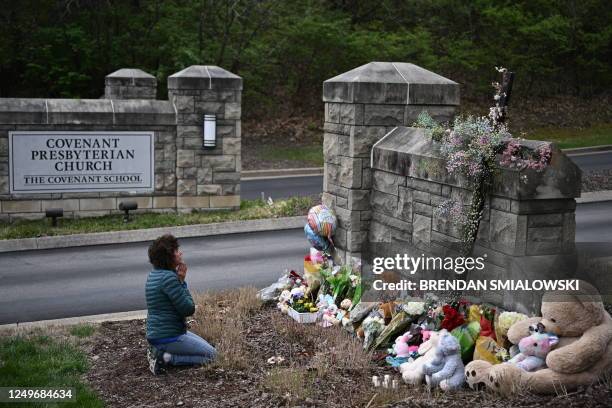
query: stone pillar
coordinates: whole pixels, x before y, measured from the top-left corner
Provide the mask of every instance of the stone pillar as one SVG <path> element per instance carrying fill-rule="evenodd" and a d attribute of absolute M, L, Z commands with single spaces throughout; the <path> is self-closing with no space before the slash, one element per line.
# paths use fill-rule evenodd
<path fill-rule="evenodd" d="M 439 121 L 451 121 L 459 102 L 459 84 L 415 65 L 407 63 L 371 62 L 323 82 L 323 100 L 325 104 L 324 143 L 324 157 L 325 165 L 323 203 L 333 208 L 338 216 L 339 224 L 334 237 L 337 260 L 348 263 L 351 257 L 361 257 L 361 251 L 365 249 L 371 216 L 370 195 L 372 184 L 372 172 L 370 166 L 370 155 L 372 146 L 396 126 L 411 126 L 424 109 Z"/>
<path fill-rule="evenodd" d="M 156 99 L 157 79 L 153 76 L 139 69 L 133 69 L 126 68 L 115 71 L 105 77 L 105 92 L 104 99 Z"/>
<path fill-rule="evenodd" d="M 177 111 L 177 133 L 176 137 L 177 159 L 176 167 L 177 187 L 177 211 L 187 211 L 192 209 L 235 208 L 240 207 L 241 135 L 241 106 L 242 78 L 217 66 L 191 66 L 168 77 L 168 96 Z M 216 114 L 216 147 L 212 149 L 203 149 L 203 122 L 205 114 Z"/>

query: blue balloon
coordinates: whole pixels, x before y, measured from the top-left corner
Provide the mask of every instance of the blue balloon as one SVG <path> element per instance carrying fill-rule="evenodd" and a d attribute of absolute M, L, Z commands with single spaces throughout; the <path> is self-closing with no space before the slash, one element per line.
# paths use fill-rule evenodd
<path fill-rule="evenodd" d="M 326 238 L 320 236 L 314 232 L 308 223 L 304 227 L 305 234 L 310 244 L 316 249 L 320 251 L 326 251 L 330 249 L 331 245 L 330 241 Z"/>

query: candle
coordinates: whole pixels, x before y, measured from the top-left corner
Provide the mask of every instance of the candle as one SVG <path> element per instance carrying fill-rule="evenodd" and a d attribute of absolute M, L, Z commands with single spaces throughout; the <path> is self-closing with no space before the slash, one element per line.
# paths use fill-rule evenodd
<path fill-rule="evenodd" d="M 372 382 L 374 387 L 379 387 L 380 385 L 380 380 L 378 376 L 373 376 L 372 378 Z"/>

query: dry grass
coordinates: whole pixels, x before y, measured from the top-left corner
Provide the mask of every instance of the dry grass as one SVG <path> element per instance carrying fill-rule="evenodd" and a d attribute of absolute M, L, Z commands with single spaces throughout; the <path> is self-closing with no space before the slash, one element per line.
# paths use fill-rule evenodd
<path fill-rule="evenodd" d="M 197 307 L 192 328 L 194 332 L 211 342 L 216 348 L 219 354 L 218 359 L 206 367 L 213 368 L 224 368 L 245 369 L 250 366 L 248 348 L 244 332 L 245 321 L 250 315 L 261 307 L 262 303 L 256 297 L 257 289 L 250 287 L 211 293 L 202 293 L 194 295 Z"/>
<path fill-rule="evenodd" d="M 313 372 L 298 368 L 284 367 L 277 367 L 268 372 L 263 382 L 263 387 L 275 394 L 289 400 L 303 399 L 310 398 L 313 394 L 313 390 L 315 386 L 314 381 L 315 376 Z"/>
<path fill-rule="evenodd" d="M 310 366 L 315 369 L 322 376 L 338 370 L 357 371 L 362 372 L 372 368 L 371 353 L 364 351 L 362 342 L 345 331 L 339 328 L 329 328 L 319 335 L 320 341 L 317 345 L 315 354 L 311 360 Z"/>

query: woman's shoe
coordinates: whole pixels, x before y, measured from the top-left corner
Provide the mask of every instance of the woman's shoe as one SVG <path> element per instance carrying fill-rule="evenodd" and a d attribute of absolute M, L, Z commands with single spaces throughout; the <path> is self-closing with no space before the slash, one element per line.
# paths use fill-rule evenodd
<path fill-rule="evenodd" d="M 147 351 L 147 358 L 149 366 L 149 369 L 153 375 L 157 375 L 161 373 L 163 366 L 164 366 L 163 353 L 155 347 L 150 344 Z"/>

